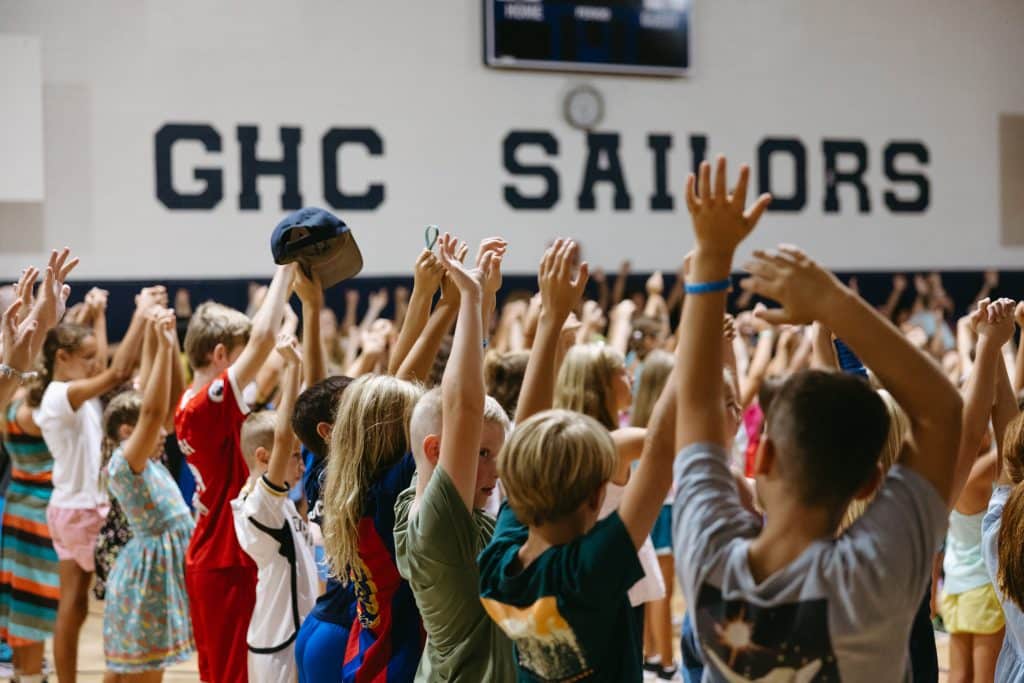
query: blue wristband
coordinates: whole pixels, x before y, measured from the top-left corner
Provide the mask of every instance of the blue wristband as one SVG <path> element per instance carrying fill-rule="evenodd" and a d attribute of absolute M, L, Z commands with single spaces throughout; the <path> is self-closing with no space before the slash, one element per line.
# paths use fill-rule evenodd
<path fill-rule="evenodd" d="M 685 283 L 685 294 L 700 294 L 721 292 L 730 290 L 731 284 L 731 279 L 727 277 L 723 280 L 700 283 Z"/>

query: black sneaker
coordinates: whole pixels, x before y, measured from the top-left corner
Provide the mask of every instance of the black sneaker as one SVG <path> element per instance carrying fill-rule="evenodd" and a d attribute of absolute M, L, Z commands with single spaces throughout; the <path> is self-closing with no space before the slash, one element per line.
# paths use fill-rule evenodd
<path fill-rule="evenodd" d="M 672 667 L 658 667 L 657 676 L 658 680 L 681 682 L 681 678 L 679 674 L 679 669 L 677 665 L 673 665 Z"/>

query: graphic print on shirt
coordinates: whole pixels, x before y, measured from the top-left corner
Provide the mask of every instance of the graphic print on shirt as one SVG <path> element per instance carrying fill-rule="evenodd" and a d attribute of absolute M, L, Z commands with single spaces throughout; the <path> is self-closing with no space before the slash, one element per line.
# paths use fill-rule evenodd
<path fill-rule="evenodd" d="M 831 644 L 828 627 L 828 602 L 824 599 L 810 600 L 767 607 L 760 607 L 742 600 L 725 600 L 718 588 L 705 583 L 701 587 L 697 602 L 696 621 L 698 636 L 708 667 L 716 674 L 711 678 L 732 683 L 784 681 L 796 683 L 821 683 L 840 680 L 837 662 Z"/>
<path fill-rule="evenodd" d="M 380 621 L 380 610 L 377 598 L 378 589 L 366 564 L 359 558 L 359 568 L 350 567 L 349 574 L 358 605 L 357 617 L 363 629 L 375 629 Z"/>
<path fill-rule="evenodd" d="M 541 598 L 529 606 L 522 608 L 502 603 L 490 598 L 481 598 L 484 607 L 490 616 L 515 644 L 517 661 L 520 667 L 542 679 L 549 680 L 579 679 L 592 674 L 591 669 L 571 627 L 560 613 L 554 595 Z"/>

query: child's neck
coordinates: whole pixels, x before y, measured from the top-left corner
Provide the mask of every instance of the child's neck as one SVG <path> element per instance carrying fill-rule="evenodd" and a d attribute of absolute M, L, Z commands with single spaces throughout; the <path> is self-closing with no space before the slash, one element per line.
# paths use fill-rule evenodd
<path fill-rule="evenodd" d="M 530 526 L 527 540 L 520 548 L 517 555 L 521 569 L 525 569 L 542 554 L 549 549 L 556 546 L 564 545 L 585 534 L 587 530 L 581 520 L 573 516 L 554 522 L 548 522 L 538 526 Z"/>
<path fill-rule="evenodd" d="M 209 366 L 195 370 L 193 377 L 193 387 L 199 388 L 204 386 L 210 382 L 221 373 L 213 366 L 209 364 Z"/>
<path fill-rule="evenodd" d="M 773 506 L 766 513 L 765 525 L 760 534 L 751 542 L 748 553 L 748 561 L 751 574 L 756 582 L 760 582 L 796 560 L 815 540 L 833 538 L 836 525 L 824 508 L 814 508 L 788 503 L 783 505 Z"/>

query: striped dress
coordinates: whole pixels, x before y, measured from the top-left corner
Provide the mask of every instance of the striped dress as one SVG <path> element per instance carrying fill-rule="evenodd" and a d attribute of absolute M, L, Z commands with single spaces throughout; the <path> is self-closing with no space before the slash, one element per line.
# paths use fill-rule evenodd
<path fill-rule="evenodd" d="M 0 543 L 0 635 L 13 647 L 44 641 L 52 635 L 59 595 L 58 558 L 53 548 L 46 520 L 46 510 L 52 491 L 51 475 L 53 460 L 42 438 L 29 435 L 20 428 L 15 419 L 20 402 L 13 402 L 9 407 L 4 424 L 4 446 L 11 459 L 11 482 L 7 491 Z"/>

